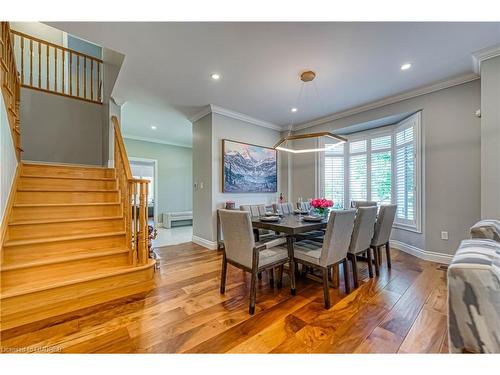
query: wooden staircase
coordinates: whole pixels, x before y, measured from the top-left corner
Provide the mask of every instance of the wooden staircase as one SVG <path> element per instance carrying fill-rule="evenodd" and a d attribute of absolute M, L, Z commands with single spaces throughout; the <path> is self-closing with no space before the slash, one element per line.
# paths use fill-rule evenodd
<path fill-rule="evenodd" d="M 85 166 L 45 164 L 21 162 L 19 166 L 19 172 L 16 180 L 2 248 L 0 301 L 1 305 L 1 331 L 53 317 L 150 289 L 153 285 L 154 261 L 143 255 L 142 261 L 138 261 L 138 243 L 132 245 L 130 202 L 130 195 L 120 184 L 120 172 L 115 169 Z M 137 236 L 139 241 L 144 241 L 143 232 Z"/>

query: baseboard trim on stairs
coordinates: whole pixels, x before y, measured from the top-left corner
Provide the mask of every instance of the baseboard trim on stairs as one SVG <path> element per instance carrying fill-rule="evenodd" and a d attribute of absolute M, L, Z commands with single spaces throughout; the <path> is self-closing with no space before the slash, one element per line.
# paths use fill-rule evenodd
<path fill-rule="evenodd" d="M 397 240 L 391 240 L 390 243 L 391 247 L 393 247 L 406 253 L 417 257 L 424 260 L 429 261 L 446 264 L 450 264 L 453 257 L 453 255 L 445 254 L 429 251 L 424 250 Z"/>
<path fill-rule="evenodd" d="M 193 235 L 192 238 L 192 242 L 206 248 L 210 250 L 216 250 L 217 248 L 217 242 L 207 240 L 203 238 Z"/>

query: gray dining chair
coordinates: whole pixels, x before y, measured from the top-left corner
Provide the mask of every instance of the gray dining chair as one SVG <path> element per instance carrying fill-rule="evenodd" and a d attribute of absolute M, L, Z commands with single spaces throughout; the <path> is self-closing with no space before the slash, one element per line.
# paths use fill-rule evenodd
<path fill-rule="evenodd" d="M 367 207 L 376 206 L 377 206 L 377 202 L 373 201 L 351 201 L 351 208 Z"/>
<path fill-rule="evenodd" d="M 257 204 L 253 205 L 240 205 L 240 210 L 245 211 L 250 213 L 251 217 L 256 217 L 265 216 L 267 210 L 265 204 Z M 268 230 L 262 229 L 254 229 L 253 231 L 255 236 L 256 241 L 275 239 L 274 233 Z"/>
<path fill-rule="evenodd" d="M 371 246 L 374 251 L 374 263 L 377 276 L 379 275 L 379 267 L 381 264 L 381 255 L 380 248 L 384 246 L 386 250 L 387 266 L 391 269 L 390 246 L 389 241 L 395 217 L 397 205 L 393 204 L 389 205 L 380 205 L 379 211 L 375 227 L 373 238 L 371 242 Z"/>
<path fill-rule="evenodd" d="M 302 211 L 307 211 L 309 212 L 311 208 L 311 206 L 310 202 L 298 202 L 296 203 L 297 209 L 298 209 Z"/>
<path fill-rule="evenodd" d="M 347 256 L 353 228 L 356 210 L 340 210 L 331 212 L 328 222 L 324 239 L 322 243 L 317 242 L 309 239 L 299 241 L 294 244 L 294 258 L 296 262 L 308 267 L 317 268 L 321 269 L 323 278 L 324 304 L 326 309 L 330 309 L 329 277 L 332 267 L 343 263 L 345 287 L 346 294 L 350 292 L 348 265 Z"/>
<path fill-rule="evenodd" d="M 367 257 L 369 277 L 373 277 L 371 249 L 371 243 L 374 233 L 374 229 L 377 217 L 377 209 L 376 205 L 371 207 L 361 207 L 357 209 L 353 230 L 349 247 L 348 257 L 352 264 L 354 288 L 358 288 L 359 284 L 357 261 L 357 254 L 366 253 Z"/>
<path fill-rule="evenodd" d="M 286 243 L 286 237 L 279 237 L 267 242 L 255 242 L 252 230 L 251 216 L 248 212 L 231 210 L 219 210 L 222 231 L 224 236 L 224 248 L 222 264 L 220 293 L 225 294 L 225 287 L 228 263 L 247 272 L 251 273 L 251 281 L 249 311 L 251 315 L 255 312 L 257 278 L 257 274 L 267 269 L 272 269 L 279 266 L 281 275 L 285 263 L 290 262 L 290 270 L 294 270 L 293 264 L 293 260 L 290 260 L 287 249 L 280 246 Z M 290 277 L 292 294 L 295 289 L 294 281 L 294 277 Z M 281 286 L 282 280 L 279 280 L 278 285 Z"/>
<path fill-rule="evenodd" d="M 285 203 L 274 203 L 273 206 L 274 211 L 280 213 L 278 214 L 286 215 L 293 214 L 294 212 L 293 204 L 291 203 L 287 202 Z"/>

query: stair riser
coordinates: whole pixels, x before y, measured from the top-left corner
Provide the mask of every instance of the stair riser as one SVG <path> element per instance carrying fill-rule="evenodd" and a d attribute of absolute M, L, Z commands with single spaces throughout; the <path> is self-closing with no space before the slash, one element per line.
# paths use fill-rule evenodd
<path fill-rule="evenodd" d="M 80 168 L 59 166 L 45 165 L 37 165 L 23 164 L 22 174 L 25 175 L 46 176 L 55 177 L 66 177 L 89 178 L 115 178 L 115 172 L 113 169 L 97 168 Z"/>
<path fill-rule="evenodd" d="M 67 179 L 49 178 L 35 178 L 21 177 L 18 187 L 20 189 L 41 189 L 64 190 L 72 189 L 76 190 L 107 189 L 111 190 L 116 189 L 116 181 L 102 180 Z"/>
<path fill-rule="evenodd" d="M 119 200 L 119 196 L 118 192 L 50 192 L 52 191 L 44 192 L 30 192 L 16 191 L 14 204 L 21 204 L 60 203 L 86 203 L 109 202 L 115 202 Z"/>
<path fill-rule="evenodd" d="M 70 219 L 94 217 L 100 217 L 119 216 L 122 214 L 120 204 L 114 205 L 77 206 L 36 207 L 14 207 L 12 213 L 10 222 L 29 220 L 60 219 Z"/>
<path fill-rule="evenodd" d="M 27 262 L 41 260 L 47 260 L 51 258 L 73 254 L 88 254 L 95 250 L 100 250 L 112 248 L 127 247 L 125 234 L 105 237 L 84 239 L 46 243 L 41 243 L 33 245 L 8 246 L 3 248 L 3 260 L 4 264 L 15 264 L 18 262 Z"/>
<path fill-rule="evenodd" d="M 113 219 L 111 220 L 101 220 L 83 221 L 41 224 L 13 225 L 9 225 L 7 235 L 7 240 L 25 240 L 37 238 L 49 238 L 57 235 L 61 235 L 65 236 L 83 234 L 90 234 L 107 232 L 120 231 L 124 230 L 124 219 Z"/>
<path fill-rule="evenodd" d="M 34 285 L 38 282 L 49 279 L 60 277 L 67 275 L 77 275 L 79 271 L 91 269 L 97 271 L 116 266 L 125 266 L 129 264 L 129 253 L 122 253 L 102 257 L 69 261 L 61 263 L 45 265 L 36 267 L 32 267 L 1 272 L 2 287 L 7 288 L 15 286 L 20 286 L 28 284 Z"/>
<path fill-rule="evenodd" d="M 152 266 L 147 268 L 129 273 L 51 289 L 4 299 L 2 301 L 1 325 L 0 330 L 5 330 L 49 318 L 58 316 L 109 301 L 149 290 L 154 287 L 153 276 L 154 270 Z"/>

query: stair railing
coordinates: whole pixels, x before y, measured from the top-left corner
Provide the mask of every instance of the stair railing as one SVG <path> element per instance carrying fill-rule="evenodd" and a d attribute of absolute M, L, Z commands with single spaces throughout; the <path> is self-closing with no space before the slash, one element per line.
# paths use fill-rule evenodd
<path fill-rule="evenodd" d="M 53 43 L 15 30 L 11 30 L 14 52 L 17 59 L 20 75 L 21 86 L 32 89 L 82 100 L 98 104 L 102 104 L 103 60 Z"/>
<path fill-rule="evenodd" d="M 6 108 L 7 115 L 17 159 L 20 162 L 22 149 L 21 147 L 20 116 L 20 80 L 16 66 L 13 44 L 12 44 L 10 27 L 8 22 L 1 21 L 0 33 L 0 80 L 1 90 Z"/>
<path fill-rule="evenodd" d="M 125 219 L 125 225 L 130 252 L 130 260 L 132 264 L 142 265 L 147 263 L 149 255 L 148 250 L 148 208 L 147 204 L 148 186 L 149 181 L 144 179 L 137 179 L 132 176 L 130 165 L 121 133 L 119 121 L 116 116 L 112 116 L 112 121 L 114 129 L 114 161 L 115 165 L 117 182 L 120 193 L 120 197 Z"/>

